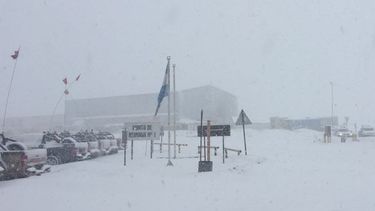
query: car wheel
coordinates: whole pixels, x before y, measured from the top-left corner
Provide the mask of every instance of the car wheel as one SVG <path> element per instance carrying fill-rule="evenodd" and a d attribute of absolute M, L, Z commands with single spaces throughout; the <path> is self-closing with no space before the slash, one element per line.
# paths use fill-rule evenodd
<path fill-rule="evenodd" d="M 5 172 L 6 170 L 5 171 L 5 167 L 0 161 L 0 166 L 3 170 L 4 171 L 0 171 L 0 181 L 4 179 Z"/>
<path fill-rule="evenodd" d="M 50 165 L 58 165 L 59 163 L 59 159 L 55 156 L 49 156 L 47 159 L 47 164 Z"/>

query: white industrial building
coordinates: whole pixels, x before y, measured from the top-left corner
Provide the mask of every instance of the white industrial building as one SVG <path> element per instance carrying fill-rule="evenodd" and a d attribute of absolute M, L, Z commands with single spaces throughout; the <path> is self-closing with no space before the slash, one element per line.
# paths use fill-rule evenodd
<path fill-rule="evenodd" d="M 107 97 L 69 100 L 67 100 L 65 108 L 65 122 L 66 126 L 86 128 L 96 128 L 116 126 L 121 126 L 125 122 L 143 121 L 154 120 L 154 114 L 157 104 L 157 99 L 158 93 L 151 93 L 149 94 L 143 94 L 123 96 Z M 238 113 L 238 109 L 237 98 L 232 94 L 228 92 L 212 86 L 204 86 L 190 89 L 188 89 L 176 92 L 176 120 L 180 127 L 187 123 L 199 122 L 201 109 L 204 109 L 204 120 L 213 120 L 213 123 L 232 123 L 233 119 Z M 162 102 L 157 118 L 165 125 L 167 121 L 167 97 Z M 173 111 L 173 97 L 171 97 L 171 111 Z"/>

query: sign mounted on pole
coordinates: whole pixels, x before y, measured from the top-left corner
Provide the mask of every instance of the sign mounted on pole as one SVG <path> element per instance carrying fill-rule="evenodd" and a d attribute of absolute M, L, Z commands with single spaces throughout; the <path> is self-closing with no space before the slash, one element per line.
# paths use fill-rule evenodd
<path fill-rule="evenodd" d="M 236 122 L 236 125 L 242 125 L 243 131 L 244 147 L 245 151 L 245 155 L 247 155 L 246 137 L 245 129 L 245 125 L 249 124 L 253 124 L 252 123 L 246 114 L 243 109 L 242 109 Z"/>
<path fill-rule="evenodd" d="M 210 128 L 210 136 L 230 136 L 231 134 L 230 125 L 211 125 Z M 202 127 L 200 126 L 197 127 L 198 137 L 203 136 L 207 137 L 207 126 L 203 126 L 203 135 L 202 132 Z"/>
<path fill-rule="evenodd" d="M 245 110 L 241 110 L 240 114 L 239 115 L 235 124 L 238 125 L 248 125 L 252 124 L 251 120 L 249 118 L 244 111 Z"/>
<path fill-rule="evenodd" d="M 158 140 L 160 137 L 161 130 L 161 126 L 160 122 L 140 122 L 136 123 L 125 123 L 125 127 L 127 130 L 128 134 L 127 139 L 130 140 Z"/>

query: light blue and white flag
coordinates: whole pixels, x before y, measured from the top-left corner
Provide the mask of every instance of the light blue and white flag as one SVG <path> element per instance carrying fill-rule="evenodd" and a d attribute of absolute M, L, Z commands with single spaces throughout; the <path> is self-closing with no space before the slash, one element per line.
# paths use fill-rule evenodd
<path fill-rule="evenodd" d="M 168 58 L 168 62 L 167 65 L 163 82 L 162 86 L 159 93 L 157 101 L 158 101 L 157 107 L 155 113 L 155 117 L 157 114 L 161 104 L 164 97 L 169 96 L 169 88 L 170 84 L 169 83 L 170 65 L 170 61 Z"/>

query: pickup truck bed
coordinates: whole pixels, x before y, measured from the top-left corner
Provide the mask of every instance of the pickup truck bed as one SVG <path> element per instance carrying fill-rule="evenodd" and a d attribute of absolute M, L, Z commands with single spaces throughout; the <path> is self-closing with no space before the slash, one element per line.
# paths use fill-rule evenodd
<path fill-rule="evenodd" d="M 23 177 L 27 176 L 27 167 L 26 156 L 24 152 L 22 151 L 1 151 L 0 153 L 1 159 L 3 162 L 3 168 L 5 169 L 3 173 L 3 176 L 8 178 L 12 178 Z"/>
<path fill-rule="evenodd" d="M 45 149 L 37 148 L 32 148 L 28 147 L 22 143 L 20 142 L 11 142 L 7 144 L 6 147 L 9 151 L 22 151 L 25 153 L 26 157 L 26 161 L 27 167 L 32 167 L 41 168 L 45 163 L 46 165 L 47 157 L 47 152 Z"/>

